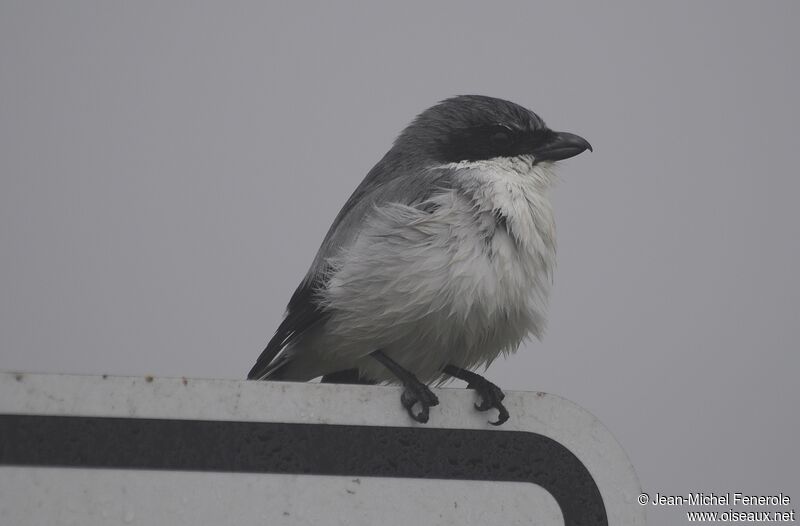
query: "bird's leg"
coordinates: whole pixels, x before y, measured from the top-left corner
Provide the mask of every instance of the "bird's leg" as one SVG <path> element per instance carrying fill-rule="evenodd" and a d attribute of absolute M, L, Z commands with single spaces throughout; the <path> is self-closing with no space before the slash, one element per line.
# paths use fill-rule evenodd
<path fill-rule="evenodd" d="M 449 375 L 467 382 L 467 387 L 474 390 L 481 396 L 482 400 L 480 404 L 475 404 L 476 409 L 480 411 L 486 411 L 492 408 L 496 408 L 499 412 L 499 416 L 496 422 L 488 422 L 491 424 L 497 426 L 501 425 L 509 419 L 509 413 L 503 405 L 502 401 L 506 396 L 499 387 L 478 374 L 452 365 L 447 365 L 443 371 Z"/>
<path fill-rule="evenodd" d="M 429 408 L 438 405 L 439 401 L 435 394 L 424 384 L 419 381 L 414 375 L 402 367 L 379 350 L 371 353 L 371 356 L 377 360 L 393 373 L 403 384 L 405 389 L 401 397 L 401 403 L 411 417 L 417 422 L 424 423 L 428 421 L 429 417 Z M 413 406 L 419 402 L 421 409 L 419 413 L 415 414 L 412 410 Z"/>
<path fill-rule="evenodd" d="M 324 375 L 321 380 L 321 383 L 348 384 L 363 385 L 373 385 L 377 383 L 369 379 L 360 377 L 359 369 L 355 368 L 352 368 Z"/>

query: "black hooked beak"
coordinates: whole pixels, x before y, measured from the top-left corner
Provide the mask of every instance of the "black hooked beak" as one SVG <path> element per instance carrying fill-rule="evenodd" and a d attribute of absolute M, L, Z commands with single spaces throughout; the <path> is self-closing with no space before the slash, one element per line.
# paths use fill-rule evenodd
<path fill-rule="evenodd" d="M 558 161 L 576 156 L 586 150 L 593 151 L 589 142 L 580 136 L 571 133 L 563 132 L 552 132 L 551 137 L 545 142 L 534 149 L 533 153 L 536 162 L 543 161 Z"/>

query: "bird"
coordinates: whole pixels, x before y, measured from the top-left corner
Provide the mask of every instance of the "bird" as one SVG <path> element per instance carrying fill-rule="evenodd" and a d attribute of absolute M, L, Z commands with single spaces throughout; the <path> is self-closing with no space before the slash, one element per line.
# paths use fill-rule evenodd
<path fill-rule="evenodd" d="M 497 426 L 511 417 L 502 402 L 505 395 L 499 387 L 474 371 L 492 363 L 499 356 L 515 352 L 528 337 L 542 338 L 556 258 L 555 226 L 550 196 L 556 177 L 553 164 L 592 149 L 589 142 L 576 134 L 552 131 L 536 113 L 510 101 L 482 95 L 461 95 L 445 99 L 420 113 L 396 138 L 388 151 L 363 179 L 333 221 L 309 269 L 291 297 L 281 323 L 247 376 L 252 380 L 309 381 L 319 378 L 325 383 L 402 384 L 401 405 L 416 422 L 425 423 L 439 400 L 430 388 L 457 377 L 480 396 L 479 411 L 498 410 Z"/>

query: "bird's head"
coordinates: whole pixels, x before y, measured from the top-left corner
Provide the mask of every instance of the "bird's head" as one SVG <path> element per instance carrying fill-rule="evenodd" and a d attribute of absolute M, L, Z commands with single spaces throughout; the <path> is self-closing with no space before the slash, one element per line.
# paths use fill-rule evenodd
<path fill-rule="evenodd" d="M 540 117 L 526 108 L 505 100 L 485 96 L 465 95 L 447 99 L 421 113 L 397 138 L 394 148 L 423 155 L 429 160 L 444 163 L 451 163 L 523 156 L 531 156 L 534 163 L 567 159 L 592 148 L 588 141 L 575 134 L 555 131 L 548 128 Z"/>

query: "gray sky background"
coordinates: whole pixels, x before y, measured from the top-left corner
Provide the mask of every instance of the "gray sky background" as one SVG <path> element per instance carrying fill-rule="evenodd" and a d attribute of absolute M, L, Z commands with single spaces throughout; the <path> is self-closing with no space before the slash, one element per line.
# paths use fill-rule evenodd
<path fill-rule="evenodd" d="M 242 378 L 276 327 L 284 307 L 341 204 L 415 113 L 453 94 L 477 93 L 507 98 L 535 110 L 553 127 L 581 134 L 591 141 L 596 151 L 566 162 L 555 198 L 559 235 L 559 261 L 547 337 L 494 364 L 487 374 L 506 389 L 549 391 L 573 400 L 601 418 L 628 451 L 646 491 L 671 494 L 735 491 L 757 494 L 786 492 L 800 508 L 797 329 L 800 324 L 800 185 L 796 160 L 800 146 L 800 35 L 798 2 L 465 3 L 311 4 L 164 2 L 8 2 L 0 4 L 0 370 Z M 683 524 L 679 509 L 650 509 L 651 524 Z"/>

